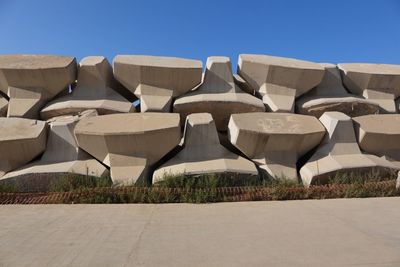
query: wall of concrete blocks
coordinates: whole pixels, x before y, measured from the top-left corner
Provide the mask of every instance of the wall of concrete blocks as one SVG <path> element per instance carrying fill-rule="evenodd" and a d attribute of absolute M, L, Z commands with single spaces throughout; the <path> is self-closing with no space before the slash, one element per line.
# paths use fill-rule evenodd
<path fill-rule="evenodd" d="M 400 90 L 400 65 L 372 64 L 322 64 L 300 60 L 262 55 L 240 54 L 238 62 L 237 74 L 233 74 L 230 59 L 226 57 L 208 57 L 204 73 L 202 61 L 181 58 L 128 55 L 115 56 L 111 65 L 106 58 L 99 56 L 86 57 L 77 64 L 75 57 L 40 55 L 0 55 L 0 182 L 24 185 L 32 190 L 66 173 L 72 173 L 99 177 L 109 175 L 115 185 L 132 184 L 149 179 L 155 184 L 167 176 L 180 174 L 195 175 L 207 173 L 231 173 L 243 179 L 263 173 L 278 179 L 300 179 L 305 186 L 326 183 L 337 173 L 375 173 L 383 177 L 400 170 L 400 117 L 398 113 Z M 140 105 L 135 107 L 132 102 L 140 99 Z"/>

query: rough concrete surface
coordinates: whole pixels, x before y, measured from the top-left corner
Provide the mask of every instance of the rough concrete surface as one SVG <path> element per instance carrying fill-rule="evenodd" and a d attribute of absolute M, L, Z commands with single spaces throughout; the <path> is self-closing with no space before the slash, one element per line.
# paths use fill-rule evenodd
<path fill-rule="evenodd" d="M 321 200 L 272 202 L 250 202 L 192 205 L 194 204 L 138 205 L 55 205 L 21 206 L 13 205 L 0 207 L 0 266 L 41 266 L 232 266 L 365 266 L 396 267 L 400 266 L 400 198 L 378 198 L 374 199 Z"/>

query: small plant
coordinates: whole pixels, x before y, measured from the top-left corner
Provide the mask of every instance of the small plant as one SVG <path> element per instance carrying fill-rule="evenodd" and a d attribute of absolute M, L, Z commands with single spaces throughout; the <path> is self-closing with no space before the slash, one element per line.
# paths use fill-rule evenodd
<path fill-rule="evenodd" d="M 376 170 L 373 169 L 368 171 L 357 170 L 359 171 L 346 172 L 342 172 L 338 171 L 332 176 L 328 179 L 328 183 L 331 184 L 363 184 L 367 182 L 376 181 L 374 182 L 383 181 L 394 180 L 397 176 L 397 172 L 389 171 L 388 171 L 387 175 L 383 176 L 380 174 L 379 170 L 375 169 Z"/>
<path fill-rule="evenodd" d="M 211 188 L 226 187 L 249 186 L 258 186 L 263 185 L 263 181 L 261 177 L 257 175 L 245 175 L 237 173 L 212 173 L 210 174 L 189 175 L 185 174 L 164 174 L 163 179 L 155 184 L 153 186 L 168 188 L 189 188 L 193 189 L 200 188 Z"/>
<path fill-rule="evenodd" d="M 66 192 L 86 188 L 106 187 L 110 187 L 112 184 L 111 178 L 109 176 L 99 177 L 90 176 L 71 173 L 67 173 L 58 177 L 54 177 L 50 182 L 49 187 L 49 192 Z"/>
<path fill-rule="evenodd" d="M 304 187 L 299 181 L 283 177 L 271 177 L 267 175 L 255 176 L 247 176 L 239 174 L 220 173 L 196 175 L 165 175 L 163 180 L 152 186 L 137 185 L 113 186 L 109 176 L 100 178 L 89 176 L 73 174 L 66 174 L 50 177 L 49 192 L 41 193 L 18 193 L 18 188 L 10 184 L 0 184 L 0 203 L 141 203 L 203 203 L 233 201 L 286 200 L 303 199 L 316 199 L 366 197 L 381 197 L 400 196 L 400 189 L 396 189 L 395 173 L 380 177 L 377 172 L 353 172 L 349 173 L 337 173 L 328 180 L 329 184 L 323 185 L 313 185 L 308 188 Z"/>
<path fill-rule="evenodd" d="M 18 192 L 18 188 L 13 184 L 3 183 L 1 184 L 0 185 L 0 193 L 7 193 Z"/>

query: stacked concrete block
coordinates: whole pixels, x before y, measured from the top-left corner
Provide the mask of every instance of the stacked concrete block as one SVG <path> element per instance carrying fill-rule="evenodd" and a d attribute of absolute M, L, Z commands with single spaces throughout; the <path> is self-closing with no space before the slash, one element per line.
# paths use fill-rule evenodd
<path fill-rule="evenodd" d="M 237 178 L 241 179 L 240 175 L 245 179 L 251 176 L 259 175 L 254 163 L 242 157 L 231 152 L 221 145 L 219 139 L 214 121 L 210 113 L 195 113 L 187 116 L 184 134 L 184 148 L 170 160 L 157 169 L 153 175 L 153 183 L 163 180 L 165 177 L 173 175 L 195 175 L 215 173 L 223 173 L 238 174 Z"/>
<path fill-rule="evenodd" d="M 385 157 L 389 160 L 394 162 L 400 166 L 400 114 L 383 114 L 381 115 L 367 115 L 353 118 L 357 140 L 361 149 L 366 152 L 383 157 Z"/>
<path fill-rule="evenodd" d="M 143 113 L 115 114 L 100 116 L 82 118 L 75 128 L 75 134 L 80 148 L 81 148 L 110 168 L 111 178 L 115 184 L 133 184 L 139 181 L 141 183 L 145 182 L 149 175 L 150 168 L 164 156 L 179 144 L 181 138 L 179 114 L 165 113 L 150 113 Z"/>
<path fill-rule="evenodd" d="M 92 157 L 87 153 L 78 147 L 74 134 L 74 129 L 77 122 L 82 118 L 86 117 L 97 116 L 96 110 L 88 110 L 74 116 L 67 116 L 55 117 L 48 121 L 49 128 L 46 149 L 40 159 L 24 166 L 3 176 L 0 181 L 12 184 L 18 184 L 18 188 L 24 188 L 28 191 L 27 185 L 35 191 L 41 191 L 46 190 L 55 179 L 60 178 L 67 173 L 85 176 L 104 177 L 108 175 L 108 171 L 106 167 Z"/>
<path fill-rule="evenodd" d="M 233 114 L 230 119 L 228 128 L 230 141 L 234 145 L 242 152 L 251 159 L 263 170 L 271 176 L 275 178 L 281 178 L 297 180 L 297 170 L 296 165 L 298 158 L 305 154 L 320 143 L 325 134 L 325 130 L 321 123 L 314 117 L 302 115 L 282 113 L 245 113 L 241 114 Z"/>
<path fill-rule="evenodd" d="M 208 57 L 204 75 L 201 61 L 181 58 L 130 55 L 114 57 L 113 66 L 102 56 L 82 58 L 78 68 L 74 57 L 42 55 L 0 55 L 0 183 L 24 183 L 29 190 L 35 187 L 45 190 L 51 180 L 66 174 L 101 177 L 110 175 L 114 185 L 126 185 L 138 183 L 157 182 L 170 175 L 184 175 L 195 176 L 212 173 L 225 173 L 238 175 L 245 178 L 263 173 L 274 178 L 298 179 L 298 172 L 305 186 L 326 183 L 338 173 L 371 172 L 384 176 L 400 170 L 400 115 L 383 113 L 395 113 L 400 91 L 400 66 L 379 64 L 319 64 L 311 62 L 271 56 L 241 54 L 239 58 L 237 74 L 233 74 L 230 59 L 226 57 Z M 140 100 L 140 113 L 134 113 L 132 102 L 137 96 Z"/>
<path fill-rule="evenodd" d="M 0 177 L 4 176 L 4 174 L 15 169 L 23 166 L 41 154 L 46 149 L 47 126 L 47 122 L 21 118 L 0 118 Z"/>
<path fill-rule="evenodd" d="M 294 112 L 295 103 L 295 99 L 309 91 L 316 86 L 322 81 L 325 69 L 321 65 L 311 62 L 293 59 L 263 55 L 239 54 L 238 73 L 247 83 L 252 89 L 256 91 L 261 98 L 266 106 L 268 111 L 277 112 Z"/>
<path fill-rule="evenodd" d="M 9 97 L 7 117 L 21 117 L 25 118 L 38 119 L 40 109 L 52 98 L 64 90 L 68 90 L 68 86 L 76 80 L 76 60 L 72 57 L 43 55 L 0 55 L 0 90 Z"/>
<path fill-rule="evenodd" d="M 41 110 L 41 118 L 45 120 L 58 116 L 67 115 L 77 115 L 81 112 L 88 109 L 95 109 L 98 113 L 100 115 L 116 113 L 125 113 L 134 112 L 134 108 L 131 102 L 126 99 L 111 87 L 116 86 L 116 82 L 113 77 L 112 68 L 106 58 L 97 56 L 83 58 L 79 64 L 77 84 L 72 93 L 62 97 L 58 98 L 47 104 L 45 108 Z"/>
<path fill-rule="evenodd" d="M 120 55 L 115 57 L 113 61 L 114 73 L 115 78 L 120 82 L 140 99 L 140 104 L 141 112 L 170 112 L 173 99 L 193 89 L 201 82 L 202 74 L 202 65 L 201 61 L 181 58 L 167 57 L 162 57 L 135 55 Z"/>
<path fill-rule="evenodd" d="M 353 95 L 347 92 L 343 85 L 339 69 L 334 64 L 321 64 L 325 69 L 325 73 L 322 82 L 312 90 L 305 94 L 296 101 L 296 109 L 298 113 L 315 116 L 319 118 L 324 112 L 331 111 L 336 111 L 344 113 L 349 116 L 352 117 L 379 113 L 379 105 L 371 100 L 365 99 L 359 96 Z"/>
<path fill-rule="evenodd" d="M 215 122 L 218 131 L 226 131 L 230 115 L 236 113 L 255 112 L 266 111 L 261 100 L 243 91 L 236 85 L 234 81 L 230 59 L 226 57 L 209 57 L 207 60 L 206 69 L 203 83 L 195 90 L 177 99 L 174 103 L 174 112 L 180 113 L 183 121 L 190 113 L 197 113 L 206 112 L 211 114 Z"/>
<path fill-rule="evenodd" d="M 300 174 L 304 185 L 308 185 L 329 183 L 337 174 L 344 175 L 354 174 L 358 175 L 363 174 L 378 174 L 384 177 L 399 169 L 392 163 L 385 159 L 372 154 L 362 153 L 357 142 L 352 119 L 343 113 L 337 112 L 326 112 L 321 116 L 320 120 L 326 129 L 328 133 L 314 154 L 309 160 L 301 169 Z"/>
<path fill-rule="evenodd" d="M 382 112 L 387 113 L 396 113 L 395 99 L 400 96 L 400 65 L 376 64 L 354 63 L 348 64 L 338 64 L 338 68 L 340 69 L 344 84 L 349 91 L 357 95 L 363 96 L 365 98 L 376 102 L 380 107 Z"/>

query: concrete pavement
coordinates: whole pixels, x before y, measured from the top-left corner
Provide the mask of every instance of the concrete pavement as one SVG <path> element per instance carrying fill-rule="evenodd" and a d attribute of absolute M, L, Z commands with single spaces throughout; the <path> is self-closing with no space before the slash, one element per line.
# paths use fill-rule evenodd
<path fill-rule="evenodd" d="M 354 199 L 266 202 L 252 202 L 211 204 L 119 205 L 52 205 L 0 206 L 0 266 L 152 266 L 381 266 L 400 267 L 400 198 L 377 198 L 375 199 Z"/>

